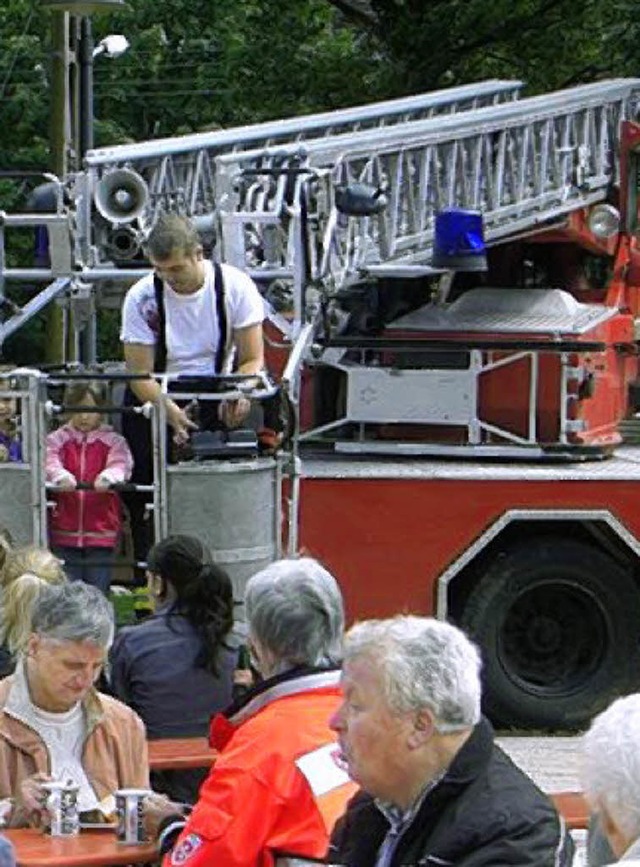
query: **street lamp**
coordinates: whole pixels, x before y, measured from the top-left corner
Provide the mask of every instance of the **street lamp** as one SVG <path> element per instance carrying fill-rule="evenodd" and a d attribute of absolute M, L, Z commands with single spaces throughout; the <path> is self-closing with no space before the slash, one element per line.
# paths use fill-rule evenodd
<path fill-rule="evenodd" d="M 91 24 L 91 19 L 85 15 L 81 20 L 80 30 L 79 57 L 80 88 L 78 122 L 78 156 L 81 160 L 88 149 L 93 148 L 94 109 L 93 64 L 94 58 L 101 55 L 114 58 L 122 55 L 129 47 L 129 40 L 122 34 L 111 34 L 105 37 L 94 47 Z"/>
<path fill-rule="evenodd" d="M 93 50 L 92 55 L 94 58 L 102 54 L 113 58 L 118 57 L 125 53 L 128 49 L 130 44 L 126 36 L 119 34 L 110 34 L 101 40 Z"/>
<path fill-rule="evenodd" d="M 91 30 L 91 14 L 115 12 L 128 8 L 125 0 L 40 0 L 41 7 L 52 11 L 52 58 L 51 111 L 52 125 L 51 138 L 53 170 L 60 178 L 65 175 L 67 168 L 68 122 L 74 109 L 79 113 L 75 116 L 80 118 L 77 134 L 76 150 L 81 157 L 92 144 L 92 120 L 83 122 L 83 109 L 93 111 L 92 78 L 93 42 Z M 76 68 L 78 84 L 74 100 L 70 93 L 69 15 L 79 22 L 78 54 Z M 107 40 L 114 38 L 108 36 L 101 44 L 105 43 L 104 53 L 109 53 Z M 121 47 L 124 37 L 117 37 L 116 48 Z"/>

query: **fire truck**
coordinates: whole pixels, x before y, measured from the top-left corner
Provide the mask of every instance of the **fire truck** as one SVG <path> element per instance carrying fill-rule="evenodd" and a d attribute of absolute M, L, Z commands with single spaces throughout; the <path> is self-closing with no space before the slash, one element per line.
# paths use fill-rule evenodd
<path fill-rule="evenodd" d="M 616 695 L 634 690 L 640 681 L 640 451 L 634 443 L 639 390 L 637 329 L 640 271 L 637 231 L 640 181 L 640 79 L 614 79 L 524 98 L 521 82 L 492 80 L 353 109 L 89 151 L 81 170 L 51 181 L 54 204 L 45 211 L 3 215 L 0 224 L 0 290 L 13 283 L 33 289 L 26 304 L 10 306 L 0 331 L 2 341 L 47 303 L 62 303 L 77 342 L 95 362 L 95 309 L 120 304 L 124 288 L 148 270 L 142 250 L 143 235 L 163 209 L 191 215 L 215 257 L 248 271 L 262 289 L 268 313 L 265 327 L 270 380 L 225 383 L 221 394 L 280 395 L 284 428 L 282 448 L 274 455 L 224 455 L 167 465 L 162 407 L 152 409 L 157 477 L 152 493 L 156 533 L 197 532 L 209 543 L 217 560 L 231 568 L 239 595 L 247 575 L 276 556 L 304 552 L 319 558 L 341 581 L 350 620 L 409 612 L 443 617 L 464 627 L 482 649 L 486 712 L 499 724 L 552 728 L 580 726 Z M 0 518 L 19 536 L 46 539 L 47 488 L 42 475 L 42 439 L 60 404 L 50 394 L 61 381 L 39 371 L 17 371 L 26 448 L 24 464 L 0 467 L 4 495 Z M 35 268 L 13 268 L 5 255 L 5 234 L 46 228 L 49 261 Z M 456 224 L 455 242 L 442 239 L 438 229 Z"/>

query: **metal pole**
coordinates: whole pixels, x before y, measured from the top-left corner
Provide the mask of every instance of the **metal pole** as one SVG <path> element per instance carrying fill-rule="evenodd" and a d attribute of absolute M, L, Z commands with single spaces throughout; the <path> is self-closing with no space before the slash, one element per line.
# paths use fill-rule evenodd
<path fill-rule="evenodd" d="M 78 168 L 82 170 L 85 153 L 94 147 L 94 106 L 93 55 L 94 43 L 91 18 L 86 14 L 80 20 L 80 34 L 78 50 L 79 83 L 78 128 L 78 152 L 77 156 Z M 95 364 L 97 353 L 97 312 L 95 308 L 91 316 L 83 317 L 84 323 L 78 332 L 78 345 L 79 359 L 87 365 Z"/>
<path fill-rule="evenodd" d="M 70 120 L 69 91 L 69 14 L 64 11 L 51 11 L 51 93 L 50 116 L 50 167 L 53 174 L 60 178 L 65 177 L 68 169 L 69 127 Z M 64 352 L 63 315 L 58 304 L 52 303 L 47 308 L 47 321 L 46 362 L 57 363 L 63 359 Z"/>
<path fill-rule="evenodd" d="M 93 52 L 94 44 L 91 18 L 83 15 L 81 22 L 79 55 L 80 75 L 79 139 L 79 164 L 81 169 L 85 153 L 94 147 L 94 108 L 93 85 Z"/>
<path fill-rule="evenodd" d="M 52 49 L 51 58 L 51 105 L 50 128 L 50 169 L 58 177 L 64 177 L 68 169 L 69 89 L 69 16 L 67 12 L 53 11 L 52 15 L 51 36 Z"/>

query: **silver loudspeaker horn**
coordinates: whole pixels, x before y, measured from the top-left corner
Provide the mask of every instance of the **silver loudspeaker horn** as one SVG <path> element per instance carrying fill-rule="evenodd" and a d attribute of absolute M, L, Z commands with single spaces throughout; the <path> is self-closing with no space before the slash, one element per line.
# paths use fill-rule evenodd
<path fill-rule="evenodd" d="M 94 194 L 94 199 L 97 210 L 107 221 L 117 224 L 124 224 L 132 222 L 142 214 L 149 200 L 149 190 L 143 178 L 132 170 L 123 168 L 109 171 L 105 173 L 97 185 Z"/>

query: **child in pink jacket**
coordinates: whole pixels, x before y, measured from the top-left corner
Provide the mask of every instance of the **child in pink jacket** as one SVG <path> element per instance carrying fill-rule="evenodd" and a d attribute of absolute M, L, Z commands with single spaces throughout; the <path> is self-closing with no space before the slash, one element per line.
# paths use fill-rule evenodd
<path fill-rule="evenodd" d="M 127 481 L 131 475 L 133 462 L 131 453 L 124 438 L 103 422 L 103 414 L 89 410 L 71 410 L 67 423 L 47 436 L 46 451 L 46 479 L 60 489 L 55 495 L 55 504 L 49 520 L 50 547 L 64 562 L 65 571 L 71 580 L 82 580 L 101 589 L 105 594 L 109 593 L 114 553 L 122 527 L 121 503 L 117 494 L 109 490 L 112 484 Z M 64 397 L 65 406 L 99 407 L 104 404 L 104 392 L 100 382 L 79 381 L 67 386 Z"/>

